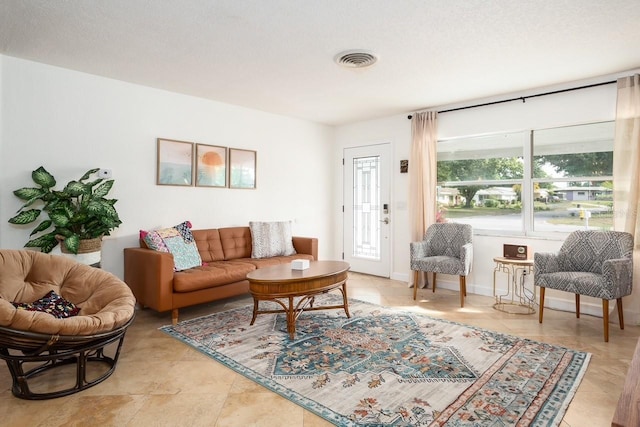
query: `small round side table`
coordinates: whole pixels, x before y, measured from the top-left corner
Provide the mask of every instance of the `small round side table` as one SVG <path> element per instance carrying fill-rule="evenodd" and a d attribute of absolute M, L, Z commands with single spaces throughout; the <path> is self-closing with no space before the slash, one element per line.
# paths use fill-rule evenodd
<path fill-rule="evenodd" d="M 493 275 L 493 293 L 496 300 L 494 308 L 498 310 L 512 314 L 532 314 L 536 312 L 536 295 L 535 286 L 529 289 L 525 287 L 525 282 L 526 276 L 532 273 L 534 262 L 532 259 L 516 259 L 501 257 L 495 257 L 494 261 L 496 264 Z M 496 273 L 503 273 L 507 275 L 507 286 L 506 293 L 498 293 L 496 286 Z"/>

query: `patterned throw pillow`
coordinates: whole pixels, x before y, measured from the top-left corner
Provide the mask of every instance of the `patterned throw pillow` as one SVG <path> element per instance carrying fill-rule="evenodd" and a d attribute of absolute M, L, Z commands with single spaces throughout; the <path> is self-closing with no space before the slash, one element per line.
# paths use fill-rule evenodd
<path fill-rule="evenodd" d="M 52 290 L 43 297 L 31 303 L 12 303 L 16 308 L 29 311 L 39 311 L 51 314 L 52 315 L 57 318 L 66 318 L 77 315 L 80 311 L 80 307 L 65 299 Z"/>
<path fill-rule="evenodd" d="M 166 245 L 164 239 L 175 236 L 180 236 L 180 234 L 176 228 L 172 227 L 164 229 L 154 230 L 146 232 L 143 239 L 149 248 L 157 251 L 164 252 L 170 252 Z"/>
<path fill-rule="evenodd" d="M 280 222 L 249 222 L 252 238 L 252 258 L 263 258 L 277 256 L 284 256 L 296 254 L 292 240 L 291 221 L 284 221 Z"/>
<path fill-rule="evenodd" d="M 172 254 L 174 258 L 174 271 L 180 271 L 203 265 L 192 234 L 190 230 L 191 224 L 188 220 L 173 227 L 149 231 L 145 231 L 141 230 L 140 235 L 150 249 L 162 252 L 168 252 Z"/>

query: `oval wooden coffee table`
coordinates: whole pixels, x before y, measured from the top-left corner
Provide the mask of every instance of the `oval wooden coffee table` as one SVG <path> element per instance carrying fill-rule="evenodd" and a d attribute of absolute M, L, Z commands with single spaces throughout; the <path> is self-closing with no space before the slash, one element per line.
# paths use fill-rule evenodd
<path fill-rule="evenodd" d="M 254 301 L 253 316 L 250 325 L 253 325 L 258 314 L 279 313 L 286 313 L 287 331 L 292 340 L 295 335 L 295 324 L 297 319 L 303 311 L 334 309 L 344 309 L 346 316 L 350 319 L 350 314 L 348 310 L 347 283 L 349 264 L 341 261 L 311 261 L 309 268 L 302 270 L 293 270 L 290 263 L 258 269 L 247 274 L 251 293 Z M 315 295 L 328 292 L 337 288 L 342 292 L 343 305 L 313 306 Z M 259 301 L 272 301 L 280 305 L 283 309 L 265 310 L 259 310 Z"/>

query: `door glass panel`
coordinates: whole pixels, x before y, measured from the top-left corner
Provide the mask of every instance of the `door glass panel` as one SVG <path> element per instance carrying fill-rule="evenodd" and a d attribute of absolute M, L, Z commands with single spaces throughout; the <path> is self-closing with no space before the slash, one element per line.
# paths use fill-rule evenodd
<path fill-rule="evenodd" d="M 353 252 L 352 256 L 377 260 L 380 260 L 380 227 L 381 221 L 380 184 L 380 156 L 353 158 L 353 240 Z"/>

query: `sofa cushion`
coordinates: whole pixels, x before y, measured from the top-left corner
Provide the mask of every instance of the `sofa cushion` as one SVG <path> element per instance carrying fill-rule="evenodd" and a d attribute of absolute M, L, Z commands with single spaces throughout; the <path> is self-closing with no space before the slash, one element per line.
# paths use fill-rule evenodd
<path fill-rule="evenodd" d="M 191 224 L 188 220 L 173 227 L 148 231 L 141 230 L 140 235 L 149 248 L 161 252 L 168 252 L 172 254 L 174 259 L 174 271 L 180 271 L 202 265 L 202 260 L 199 253 L 193 236 L 190 230 Z"/>
<path fill-rule="evenodd" d="M 252 245 L 250 228 L 245 226 L 246 227 L 230 227 L 218 229 L 224 254 L 224 260 L 230 260 L 240 258 L 249 258 L 251 255 Z"/>
<path fill-rule="evenodd" d="M 292 241 L 291 221 L 281 221 L 279 222 L 250 222 L 250 226 L 252 241 L 252 258 L 268 258 L 276 256 L 286 256 L 296 254 Z"/>
<path fill-rule="evenodd" d="M 231 261 L 214 261 L 200 267 L 194 268 L 174 274 L 173 285 L 175 292 L 189 292 L 228 284 L 240 281 L 245 280 L 247 273 L 256 269 L 253 264 Z"/>
<path fill-rule="evenodd" d="M 206 263 L 224 260 L 224 254 L 220 234 L 218 229 L 206 229 L 204 230 L 193 230 L 192 233 L 196 243 L 198 251 L 203 262 Z"/>

